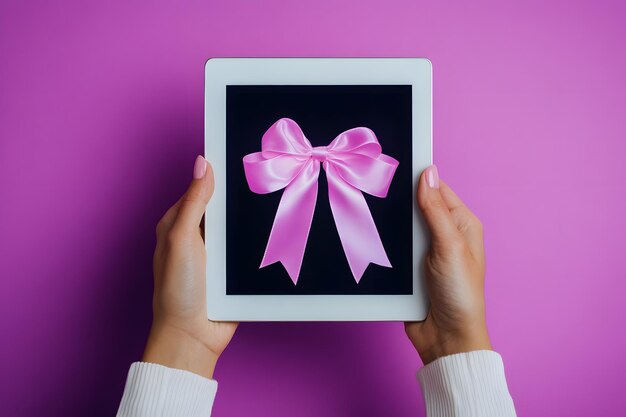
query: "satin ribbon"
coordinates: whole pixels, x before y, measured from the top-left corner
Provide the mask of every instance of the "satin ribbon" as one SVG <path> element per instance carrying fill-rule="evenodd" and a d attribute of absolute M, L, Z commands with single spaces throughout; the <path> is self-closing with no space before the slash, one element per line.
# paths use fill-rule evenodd
<path fill-rule="evenodd" d="M 362 192 L 382 198 L 386 196 L 398 163 L 395 159 L 381 153 L 381 147 L 373 131 L 365 127 L 357 127 L 341 133 L 327 146 L 313 147 L 296 122 L 287 118 L 281 118 L 266 131 L 262 138 L 261 151 L 246 155 L 243 159 L 245 174 L 250 190 L 259 194 L 271 193 L 284 188 L 260 268 L 278 262 L 282 263 L 293 282 L 297 283 L 317 200 L 317 184 L 321 163 L 327 175 L 329 202 L 341 242 L 353 276 L 358 283 L 370 262 L 387 267 L 391 265 L 381 241 L 375 224 Z"/>

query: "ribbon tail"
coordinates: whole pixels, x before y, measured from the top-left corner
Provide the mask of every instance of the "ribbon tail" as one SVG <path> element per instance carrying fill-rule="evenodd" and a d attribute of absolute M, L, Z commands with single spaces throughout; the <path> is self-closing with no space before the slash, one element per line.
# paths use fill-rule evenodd
<path fill-rule="evenodd" d="M 285 188 L 279 204 L 260 268 L 280 261 L 295 285 L 298 279 L 312 221 L 317 198 L 317 184 L 320 168 L 319 161 L 309 160 L 296 178 Z"/>
<path fill-rule="evenodd" d="M 337 172 L 335 167 L 331 164 L 326 163 L 324 167 L 326 171 L 329 190 L 329 201 L 340 239 L 352 273 L 358 284 L 369 263 L 373 263 L 386 267 L 392 267 L 382 243 L 375 224 L 364 197 L 361 191 L 344 181 Z"/>

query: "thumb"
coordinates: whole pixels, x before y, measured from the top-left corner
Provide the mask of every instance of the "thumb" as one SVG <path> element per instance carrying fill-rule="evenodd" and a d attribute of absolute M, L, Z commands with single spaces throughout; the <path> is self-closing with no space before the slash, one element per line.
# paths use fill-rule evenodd
<path fill-rule="evenodd" d="M 440 192 L 438 171 L 436 165 L 431 165 L 423 171 L 419 181 L 417 196 L 418 203 L 431 234 L 433 243 L 438 244 L 444 244 L 457 237 L 458 232 L 449 209 Z"/>
<path fill-rule="evenodd" d="M 209 201 L 214 191 L 214 177 L 212 167 L 202 156 L 198 155 L 195 161 L 193 173 L 193 179 L 188 189 L 181 199 L 177 217 L 173 228 L 182 229 L 183 233 L 190 232 L 197 232 Z"/>

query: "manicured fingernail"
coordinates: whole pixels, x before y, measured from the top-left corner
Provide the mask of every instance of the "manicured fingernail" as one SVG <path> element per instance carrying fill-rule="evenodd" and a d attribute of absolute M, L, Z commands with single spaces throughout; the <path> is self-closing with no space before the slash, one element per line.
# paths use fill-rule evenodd
<path fill-rule="evenodd" d="M 438 189 L 439 187 L 439 177 L 437 167 L 434 165 L 432 165 L 427 168 L 426 169 L 426 180 L 429 187 L 432 188 Z"/>
<path fill-rule="evenodd" d="M 206 160 L 200 155 L 198 155 L 196 159 L 194 164 L 193 177 L 195 179 L 199 179 L 203 178 L 206 172 L 206 166 L 207 168 Z"/>

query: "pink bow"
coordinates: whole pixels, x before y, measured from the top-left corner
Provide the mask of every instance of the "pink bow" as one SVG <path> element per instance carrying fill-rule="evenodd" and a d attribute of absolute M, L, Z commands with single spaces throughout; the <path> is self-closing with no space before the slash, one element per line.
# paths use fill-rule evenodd
<path fill-rule="evenodd" d="M 381 152 L 381 147 L 373 131 L 364 127 L 353 128 L 340 134 L 327 146 L 313 147 L 296 122 L 287 118 L 281 118 L 270 127 L 262 137 L 262 151 L 249 154 L 242 158 L 246 177 L 250 190 L 259 194 L 270 193 L 285 188 L 278 207 L 265 252 L 260 268 L 280 261 L 295 284 L 297 283 L 317 199 L 317 183 L 321 162 L 327 174 L 329 202 L 344 251 L 354 278 L 358 283 L 370 262 L 390 268 L 391 266 L 362 192 L 385 198 L 399 162 Z"/>

